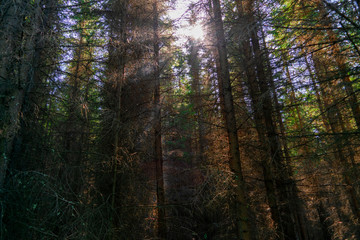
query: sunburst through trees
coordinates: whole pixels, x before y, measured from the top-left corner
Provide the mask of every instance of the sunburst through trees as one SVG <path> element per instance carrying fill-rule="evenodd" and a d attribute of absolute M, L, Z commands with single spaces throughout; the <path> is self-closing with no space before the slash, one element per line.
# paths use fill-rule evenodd
<path fill-rule="evenodd" d="M 359 133 L 360 125 L 359 81 L 360 39 L 360 3 L 356 0 L 317 0 L 311 1 L 279 0 L 94 0 L 38 0 L 24 1 L 5 0 L 0 2 L 0 239 L 221 239 L 277 239 L 281 240 L 340 239 L 360 239 Z"/>

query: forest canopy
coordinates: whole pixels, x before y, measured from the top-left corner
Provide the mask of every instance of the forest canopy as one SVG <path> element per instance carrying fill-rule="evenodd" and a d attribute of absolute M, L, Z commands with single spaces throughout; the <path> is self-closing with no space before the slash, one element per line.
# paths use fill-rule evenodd
<path fill-rule="evenodd" d="M 148 239 L 301 240 L 360 239 L 360 1 L 356 0 L 69 0 L 1 0 L 0 5 L 0 240 L 75 239 Z"/>

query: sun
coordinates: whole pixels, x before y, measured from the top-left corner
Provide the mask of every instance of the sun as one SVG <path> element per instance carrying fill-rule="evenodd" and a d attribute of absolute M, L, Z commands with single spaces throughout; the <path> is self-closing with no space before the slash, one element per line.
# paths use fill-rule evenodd
<path fill-rule="evenodd" d="M 178 38 L 178 42 L 183 42 L 187 39 L 191 38 L 198 41 L 203 40 L 205 34 L 204 31 L 203 25 L 198 22 L 194 24 L 190 24 L 189 21 L 189 8 L 190 4 L 194 2 L 194 0 L 184 0 L 180 1 L 177 1 L 177 2 L 174 8 L 168 12 L 169 16 L 175 23 L 175 34 Z"/>
<path fill-rule="evenodd" d="M 202 40 L 204 37 L 204 32 L 203 27 L 202 25 L 197 23 L 192 25 L 182 26 L 177 29 L 176 33 L 179 37 L 190 38 L 194 39 L 195 40 Z"/>
<path fill-rule="evenodd" d="M 190 25 L 185 33 L 187 36 L 192 38 L 196 40 L 202 40 L 204 37 L 204 33 L 203 26 L 201 24 L 197 23 L 198 24 Z"/>

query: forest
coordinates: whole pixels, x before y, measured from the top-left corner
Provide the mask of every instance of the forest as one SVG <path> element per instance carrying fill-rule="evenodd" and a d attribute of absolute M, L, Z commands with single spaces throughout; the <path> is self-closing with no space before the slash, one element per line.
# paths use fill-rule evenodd
<path fill-rule="evenodd" d="M 113 240 L 117 239 L 202 240 L 355 240 L 360 238 L 360 0 L 0 0 L 0 240 Z"/>

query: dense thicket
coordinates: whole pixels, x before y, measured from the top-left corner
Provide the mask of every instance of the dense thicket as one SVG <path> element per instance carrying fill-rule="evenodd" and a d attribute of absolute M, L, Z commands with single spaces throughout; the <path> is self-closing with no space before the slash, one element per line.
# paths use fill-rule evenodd
<path fill-rule="evenodd" d="M 359 135 L 360 125 L 359 81 L 360 39 L 360 2 L 356 0 L 347 1 L 307 0 L 199 0 L 195 1 L 133 0 L 50 0 L 40 1 L 2 0 L 0 4 L 0 239 L 279 239 L 283 240 L 332 239 L 360 239 Z M 190 27 L 201 24 L 206 36 L 198 39 L 195 35 L 179 36 L 180 31 L 192 33 Z M 186 4 L 183 15 L 178 20 L 169 15 L 171 9 Z"/>

